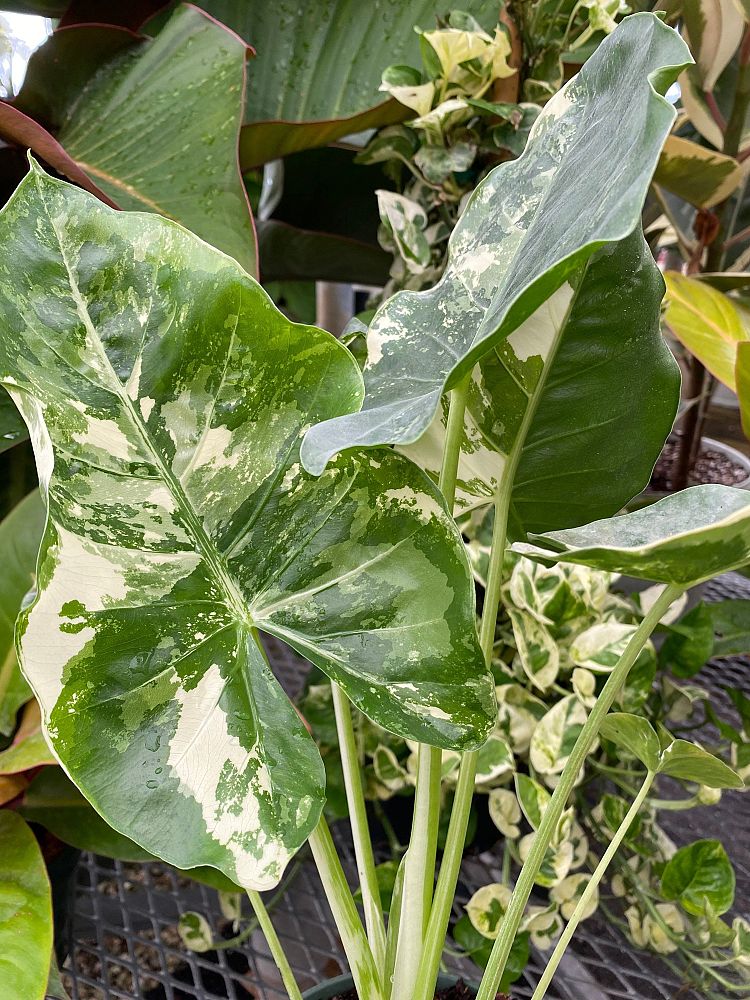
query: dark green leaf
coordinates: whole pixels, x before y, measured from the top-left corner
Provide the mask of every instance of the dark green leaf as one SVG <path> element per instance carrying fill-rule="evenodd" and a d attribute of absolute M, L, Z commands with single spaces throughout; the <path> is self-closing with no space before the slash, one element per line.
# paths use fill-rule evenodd
<path fill-rule="evenodd" d="M 697 841 L 677 851 L 667 864 L 662 875 L 661 884 L 662 893 L 665 899 L 679 902 L 688 913 L 702 917 L 707 901 L 711 905 L 715 913 L 720 915 L 728 910 L 733 904 L 735 892 L 735 874 L 724 848 L 718 840 L 705 839 Z"/>
<path fill-rule="evenodd" d="M 711 607 L 701 602 L 692 609 L 677 622 L 669 627 L 669 633 L 659 652 L 659 663 L 662 668 L 667 669 L 679 678 L 690 678 L 700 671 L 713 654 L 714 646 L 714 621 Z"/>
<path fill-rule="evenodd" d="M 750 600 L 744 599 L 722 600 L 708 605 L 709 610 L 712 618 L 715 635 L 713 655 L 717 657 L 740 655 L 750 652 Z"/>

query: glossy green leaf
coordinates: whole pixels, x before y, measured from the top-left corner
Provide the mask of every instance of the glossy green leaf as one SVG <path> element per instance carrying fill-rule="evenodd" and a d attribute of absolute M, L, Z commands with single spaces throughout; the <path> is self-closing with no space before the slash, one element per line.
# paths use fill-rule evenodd
<path fill-rule="evenodd" d="M 146 44 L 146 39 L 124 28 L 110 24 L 98 23 L 61 27 L 54 31 L 42 45 L 31 54 L 20 91 L 13 101 L 15 107 L 55 131 L 61 126 L 84 87 L 104 64 L 120 55 L 125 50 Z"/>
<path fill-rule="evenodd" d="M 650 772 L 656 772 L 659 765 L 661 750 L 658 737 L 652 726 L 646 719 L 628 713 L 610 713 L 604 720 L 600 729 L 600 735 L 635 756 Z"/>
<path fill-rule="evenodd" d="M 14 729 L 18 710 L 31 696 L 31 690 L 22 676 L 17 662 L 14 640 L 15 621 L 24 598 L 34 585 L 37 555 L 45 521 L 45 508 L 39 493 L 35 491 L 17 505 L 0 524 L 0 564 L 3 568 L 0 578 L 0 734 L 9 735 Z"/>
<path fill-rule="evenodd" d="M 586 709 L 575 695 L 570 695 L 555 703 L 537 725 L 531 738 L 529 756 L 531 764 L 538 773 L 546 775 L 556 775 L 562 772 L 579 735 L 587 718 Z"/>
<path fill-rule="evenodd" d="M 743 788 L 743 781 L 735 771 L 717 757 L 695 744 L 678 738 L 662 751 L 658 771 L 676 778 L 693 782 L 713 788 Z"/>
<path fill-rule="evenodd" d="M 268 667 L 257 631 L 275 634 L 328 673 L 363 711 L 385 728 L 411 738 L 455 748 L 479 747 L 495 719 L 494 690 L 475 636 L 473 588 L 461 538 L 430 480 L 407 460 L 386 450 L 349 457 L 316 480 L 299 468 L 298 441 L 311 422 L 358 405 L 362 381 L 355 361 L 328 333 L 287 322 L 260 287 L 231 260 L 160 216 L 116 212 L 34 168 L 2 213 L 0 374 L 29 421 L 51 513 L 41 552 L 39 595 L 18 624 L 25 672 L 35 688 L 56 754 L 89 800 L 114 828 L 181 869 L 208 864 L 245 886 L 272 886 L 317 821 L 323 798 L 323 764 L 308 733 Z"/>
<path fill-rule="evenodd" d="M 628 238 L 595 254 L 576 293 L 566 284 L 505 340 L 491 349 L 474 370 L 466 414 L 463 446 L 458 475 L 458 503 L 465 508 L 488 502 L 514 450 L 521 449 L 512 495 L 512 521 L 526 530 L 538 531 L 574 525 L 617 511 L 647 484 L 654 464 L 673 422 L 679 399 L 679 369 L 660 332 L 660 306 L 664 288 L 660 273 L 639 229 Z M 401 450 L 437 479 L 442 457 L 446 408 L 445 404 L 423 437 Z M 638 371 L 626 394 L 621 391 L 623 371 Z M 528 410 L 533 414 L 530 424 L 526 423 Z"/>
<path fill-rule="evenodd" d="M 537 829 L 541 821 L 544 812 L 550 800 L 550 793 L 541 785 L 529 776 L 519 772 L 515 777 L 515 783 L 518 800 L 524 815 L 533 829 Z"/>
<path fill-rule="evenodd" d="M 669 628 L 669 632 L 659 652 L 659 664 L 678 677 L 690 678 L 700 671 L 714 653 L 714 623 L 711 607 L 700 602 Z"/>
<path fill-rule="evenodd" d="M 51 892 L 42 855 L 34 835 L 21 817 L 10 810 L 2 810 L 0 814 L 0 953 L 0 996 L 28 1000 L 44 1000 L 48 978 L 53 939 Z"/>
<path fill-rule="evenodd" d="M 445 7 L 435 0 L 374 0 L 364 8 L 355 0 L 314 0 L 302 5 L 292 0 L 268 3 L 263 0 L 203 0 L 202 7 L 254 46 L 257 54 L 249 68 L 249 91 L 241 144 L 242 169 L 303 149 L 326 145 L 347 135 L 405 120 L 414 114 L 396 101 L 387 99 L 379 89 L 384 69 L 392 63 L 419 65 L 419 38 L 413 27 L 434 28 L 437 14 L 445 15 Z M 492 25 L 498 13 L 483 0 L 463 0 L 462 7 Z"/>
<path fill-rule="evenodd" d="M 192 5 L 181 5 L 153 41 L 129 49 L 102 67 L 90 81 L 62 123 L 58 138 L 67 153 L 119 207 L 157 212 L 178 221 L 237 260 L 252 274 L 257 267 L 253 224 L 237 160 L 237 143 L 242 120 L 247 48 L 243 40 Z"/>
<path fill-rule="evenodd" d="M 745 490 L 719 485 L 701 485 L 670 495 L 654 504 L 625 515 L 597 521 L 581 527 L 535 536 L 536 544 L 516 543 L 513 548 L 526 555 L 547 560 L 579 563 L 598 569 L 622 573 L 658 582 L 689 586 L 745 564 L 750 560 L 750 496 Z"/>
<path fill-rule="evenodd" d="M 332 455 L 357 444 L 411 443 L 419 439 L 434 418 L 442 393 L 494 346 L 510 335 L 558 289 L 570 291 L 584 262 L 603 244 L 622 240 L 636 229 L 644 197 L 662 144 L 675 114 L 660 94 L 690 57 L 680 37 L 649 13 L 628 17 L 602 44 L 578 74 L 546 106 L 536 122 L 523 156 L 496 167 L 475 191 L 451 237 L 448 266 L 438 286 L 422 293 L 400 292 L 380 308 L 369 329 L 364 410 L 313 428 L 304 441 L 303 462 L 309 470 L 320 472 Z M 617 164 L 616 182 L 611 168 Z"/>
<path fill-rule="evenodd" d="M 695 842 L 677 851 L 667 864 L 662 875 L 661 888 L 664 899 L 678 901 L 688 913 L 698 916 L 703 916 L 706 902 L 710 903 L 715 913 L 719 915 L 726 912 L 733 904 L 735 892 L 735 873 L 722 844 L 717 840 L 704 839 Z"/>

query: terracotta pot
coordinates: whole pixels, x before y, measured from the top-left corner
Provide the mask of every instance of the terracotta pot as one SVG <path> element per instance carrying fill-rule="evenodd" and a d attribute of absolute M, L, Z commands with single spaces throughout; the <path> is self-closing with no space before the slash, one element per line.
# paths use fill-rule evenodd
<path fill-rule="evenodd" d="M 352 989 L 354 985 L 352 977 L 348 975 L 343 975 L 327 981 L 305 992 L 302 1000 L 331 1000 L 341 993 Z M 458 977 L 441 974 L 438 978 L 438 988 L 450 987 L 456 983 Z"/>

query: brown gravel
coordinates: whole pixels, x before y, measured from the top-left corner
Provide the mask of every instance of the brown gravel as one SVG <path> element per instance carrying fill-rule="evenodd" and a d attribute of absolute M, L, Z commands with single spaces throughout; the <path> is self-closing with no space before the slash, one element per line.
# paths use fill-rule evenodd
<path fill-rule="evenodd" d="M 741 466 L 736 464 L 728 457 L 704 444 L 689 479 L 689 485 L 712 483 L 732 486 L 746 479 L 746 470 Z M 671 479 L 677 451 L 677 441 L 672 437 L 666 444 L 653 472 L 650 484 L 651 489 L 660 492 L 672 490 Z"/>

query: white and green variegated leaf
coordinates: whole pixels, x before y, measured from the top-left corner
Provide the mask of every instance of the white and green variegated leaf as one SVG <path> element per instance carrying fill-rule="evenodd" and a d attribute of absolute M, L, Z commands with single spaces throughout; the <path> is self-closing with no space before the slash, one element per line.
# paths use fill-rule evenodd
<path fill-rule="evenodd" d="M 559 906 L 562 917 L 567 921 L 571 918 L 581 897 L 589 884 L 591 876 L 583 873 L 568 876 L 550 890 L 550 899 Z M 582 912 L 580 919 L 588 919 L 597 910 L 599 899 L 598 889 L 595 889 Z"/>
<path fill-rule="evenodd" d="M 554 842 L 548 847 L 542 864 L 535 878 L 535 883 L 545 888 L 550 888 L 562 882 L 569 872 L 573 861 L 573 845 L 569 840 L 564 839 L 560 842 Z M 519 841 L 519 853 L 522 863 L 526 860 L 536 835 L 535 833 L 529 833 Z"/>
<path fill-rule="evenodd" d="M 45 520 L 45 509 L 40 494 L 36 491 L 20 502 L 0 524 L 0 563 L 2 570 L 0 577 L 0 735 L 9 736 L 14 729 L 18 710 L 33 695 L 18 666 L 14 640 L 15 621 L 24 598 L 34 585 L 36 560 Z"/>
<path fill-rule="evenodd" d="M 477 785 L 486 788 L 505 780 L 514 772 L 515 767 L 514 756 L 505 739 L 497 733 L 492 733 L 477 754 L 477 771 L 475 781 Z"/>
<path fill-rule="evenodd" d="M 502 919 L 507 909 L 513 891 L 507 886 L 500 883 L 490 883 L 477 890 L 466 905 L 466 910 L 470 920 L 475 929 L 486 938 L 493 940 L 497 937 Z"/>
<path fill-rule="evenodd" d="M 533 314 L 556 290 L 578 284 L 580 268 L 601 245 L 625 239 L 637 226 L 646 190 L 675 113 L 661 95 L 690 57 L 681 38 L 649 13 L 626 18 L 573 78 L 545 107 L 533 127 L 523 156 L 496 167 L 475 191 L 451 238 L 448 266 L 438 286 L 421 293 L 401 292 L 384 304 L 372 320 L 368 335 L 368 357 L 364 372 L 366 395 L 363 410 L 311 429 L 301 451 L 304 465 L 319 473 L 333 454 L 358 444 L 411 443 L 419 439 L 432 422 L 444 391 Z M 520 350 L 521 360 L 532 356 L 527 344 Z"/>
<path fill-rule="evenodd" d="M 543 786 L 527 775 L 520 773 L 515 776 L 516 792 L 520 806 L 527 820 L 534 830 L 538 828 L 551 797 L 549 792 Z"/>
<path fill-rule="evenodd" d="M 488 811 L 493 822 L 500 832 L 507 838 L 513 840 L 517 839 L 520 834 L 521 809 L 516 794 L 508 789 L 502 788 L 497 788 L 490 791 L 488 802 Z"/>
<path fill-rule="evenodd" d="M 683 0 L 681 7 L 684 33 L 696 58 L 696 71 L 699 75 L 704 91 L 712 91 L 719 77 L 740 45 L 745 19 L 740 3 L 735 0 Z"/>
<path fill-rule="evenodd" d="M 517 654 L 524 672 L 533 686 L 543 691 L 548 690 L 555 681 L 559 672 L 560 658 L 558 645 L 546 626 L 530 615 L 509 607 L 508 612 L 512 625 Z"/>
<path fill-rule="evenodd" d="M 520 925 L 520 932 L 528 931 L 530 935 L 530 940 L 534 947 L 543 951 L 550 949 L 555 943 L 563 931 L 564 922 L 555 904 L 546 907 L 538 906 L 529 906 Z"/>
<path fill-rule="evenodd" d="M 498 706 L 497 731 L 503 734 L 509 746 L 514 754 L 523 755 L 527 753 L 534 730 L 547 711 L 546 704 L 521 685 L 512 683 L 498 686 L 496 692 Z"/>
<path fill-rule="evenodd" d="M 258 633 L 274 634 L 324 670 L 378 725 L 402 735 L 448 747 L 480 746 L 495 719 L 494 690 L 475 636 L 473 586 L 460 537 L 432 483 L 406 459 L 384 450 L 349 456 L 316 480 L 300 469 L 299 440 L 311 422 L 358 405 L 362 382 L 353 358 L 325 332 L 290 323 L 235 262 L 162 217 L 114 212 L 86 193 L 48 177 L 34 165 L 0 217 L 0 374 L 30 426 L 49 514 L 39 559 L 38 595 L 18 622 L 22 666 L 42 706 L 45 728 L 58 757 L 89 800 L 113 827 L 178 867 L 213 866 L 244 887 L 266 888 L 278 881 L 287 860 L 317 823 L 323 799 L 323 766 L 312 740 L 269 668 Z"/>
<path fill-rule="evenodd" d="M 582 527 L 548 533 L 534 538 L 534 543 L 515 543 L 514 549 L 528 556 L 552 562 L 560 560 L 664 583 L 690 586 L 726 571 L 743 566 L 750 560 L 750 497 L 746 491 L 732 487 L 717 485 L 702 485 L 689 488 L 629 514 L 597 521 Z"/>
<path fill-rule="evenodd" d="M 561 773 L 573 748 L 587 718 L 587 711 L 576 695 L 571 695 L 556 702 L 536 727 L 531 739 L 529 757 L 531 764 L 540 775 L 555 775 Z"/>
<path fill-rule="evenodd" d="M 576 636 L 569 648 L 570 658 L 577 666 L 598 673 L 609 673 L 616 665 L 635 632 L 636 626 L 614 620 L 608 620 L 592 626 Z M 639 655 L 639 660 L 645 668 L 646 661 L 655 661 L 656 655 L 652 644 L 647 641 Z"/>
<path fill-rule="evenodd" d="M 581 281 L 563 284 L 531 317 L 502 342 L 494 344 L 473 371 L 465 417 L 464 438 L 458 473 L 458 503 L 465 508 L 487 504 L 509 464 L 517 464 L 511 501 L 511 522 L 515 529 L 538 531 L 578 524 L 616 511 L 647 484 L 655 461 L 674 420 L 679 399 L 680 371 L 660 332 L 660 306 L 665 284 L 639 229 L 622 242 L 604 248 L 594 255 Z M 401 450 L 437 479 L 443 450 L 447 404 L 445 398 L 441 410 L 419 441 Z M 639 373 L 622 393 L 623 371 Z"/>

